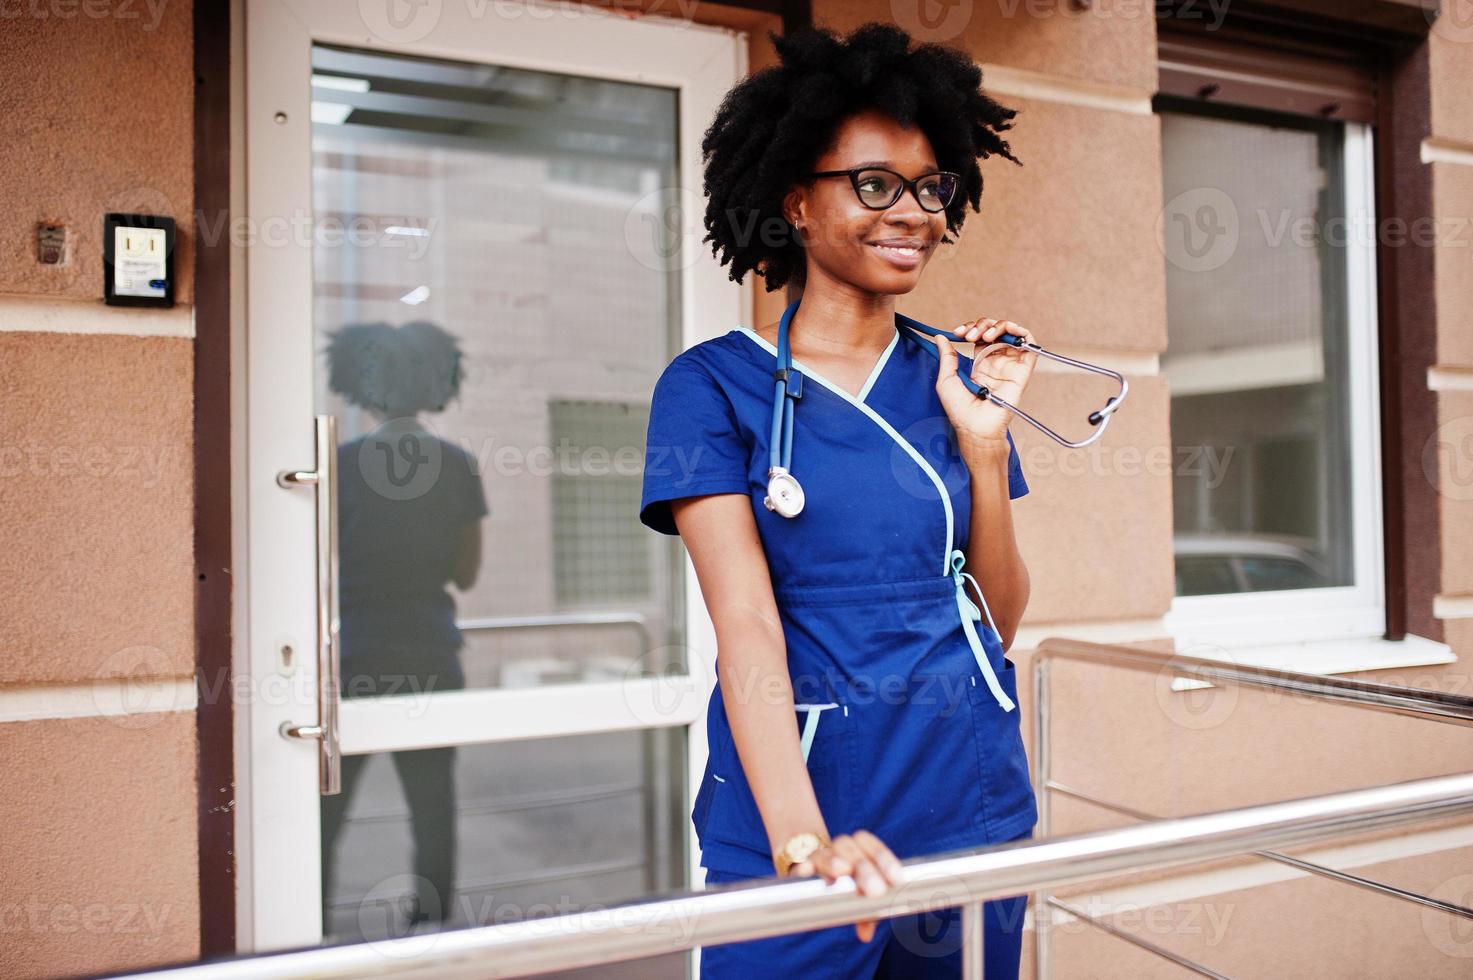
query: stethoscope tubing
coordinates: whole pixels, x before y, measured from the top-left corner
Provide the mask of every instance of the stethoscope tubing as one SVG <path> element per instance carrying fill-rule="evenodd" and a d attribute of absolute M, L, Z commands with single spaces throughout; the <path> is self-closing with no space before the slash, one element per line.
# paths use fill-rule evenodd
<path fill-rule="evenodd" d="M 1083 370 L 1111 378 L 1119 384 L 1120 390 L 1108 399 L 1102 408 L 1089 414 L 1086 419 L 1096 430 L 1085 439 L 1073 441 L 1066 438 L 1025 411 L 978 384 L 965 374 L 958 372 L 958 377 L 975 396 L 992 401 L 1022 418 L 1056 442 L 1068 448 L 1084 448 L 1101 438 L 1115 412 L 1123 403 L 1129 389 L 1127 378 L 1117 371 L 1050 351 L 1039 345 L 1004 331 L 991 343 L 1003 343 L 1016 348 L 1030 350 L 1038 354 Z M 922 333 L 933 336 L 950 335 L 949 331 L 923 324 L 901 314 L 896 314 L 902 323 Z M 927 349 L 939 362 L 940 354 L 934 341 L 921 337 Z"/>
<path fill-rule="evenodd" d="M 780 321 L 774 377 L 774 408 L 770 436 L 769 494 L 765 502 L 769 508 L 787 517 L 794 517 L 803 507 L 803 491 L 791 473 L 795 401 L 801 397 L 802 374 L 793 368 L 788 330 L 789 322 L 798 305 L 796 301 L 788 307 Z M 1126 378 L 1115 370 L 1052 352 L 1019 336 L 1004 332 L 992 342 L 1027 350 L 1082 370 L 1111 378 L 1119 384 L 1119 391 L 1108 399 L 1103 407 L 1086 417 L 1095 432 L 1081 440 L 1070 440 L 1021 409 L 959 371 L 957 376 L 975 396 L 992 401 L 1017 415 L 1062 446 L 1074 449 L 1086 447 L 1102 437 L 1115 413 L 1122 405 L 1129 389 Z M 940 352 L 932 337 L 946 335 L 950 340 L 950 333 L 896 313 L 897 323 L 917 331 L 925 349 L 940 362 Z"/>
<path fill-rule="evenodd" d="M 778 376 L 774 395 L 775 405 L 781 405 L 780 411 L 774 412 L 770 442 L 770 466 L 789 470 L 791 461 L 794 409 L 793 400 L 787 397 L 787 379 Z M 781 447 L 781 458 L 778 457 Z"/>

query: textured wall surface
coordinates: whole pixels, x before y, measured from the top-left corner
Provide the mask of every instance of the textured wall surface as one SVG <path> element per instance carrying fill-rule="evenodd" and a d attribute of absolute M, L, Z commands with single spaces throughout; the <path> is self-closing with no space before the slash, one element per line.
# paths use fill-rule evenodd
<path fill-rule="evenodd" d="M 175 260 L 177 303 L 188 303 L 192 295 L 193 126 L 192 7 L 188 1 L 150 4 L 17 5 L 0 32 L 0 54 L 6 67 L 0 86 L 0 114 L 6 121 L 0 156 L 0 293 L 101 300 L 103 294 L 102 215 L 110 211 L 161 214 L 175 218 L 181 233 Z M 42 221 L 67 225 L 70 233 L 70 258 L 64 266 L 41 266 L 36 261 L 35 225 Z"/>
<path fill-rule="evenodd" d="M 194 664 L 192 375 L 193 151 L 192 9 L 180 4 L 15 5 L 0 27 L 0 107 L 7 137 L 0 144 L 0 492 L 0 704 L 0 825 L 0 909 L 5 910 L 0 976 L 66 976 L 195 959 L 199 954 L 196 750 L 192 689 Z M 178 221 L 175 311 L 132 310 L 102 306 L 102 219 L 108 210 L 166 214 Z M 70 236 L 65 264 L 45 267 L 36 261 L 35 228 L 41 222 L 65 224 Z"/>
<path fill-rule="evenodd" d="M 11 977 L 62 977 L 108 970 L 137 969 L 198 958 L 197 842 L 194 715 L 189 712 L 158 712 L 132 716 L 63 718 L 0 724 L 0 826 L 5 827 L 3 870 L 0 874 L 0 905 L 6 909 L 5 940 L 0 946 L 0 975 Z"/>
<path fill-rule="evenodd" d="M 185 338 L 19 332 L 0 332 L 0 386 L 6 406 L 0 417 L 0 480 L 7 502 L 0 519 L 5 547 L 0 550 L 0 580 L 29 583 L 30 588 L 0 591 L 0 620 L 6 624 L 0 683 L 65 683 L 126 675 L 134 669 L 118 653 L 139 645 L 153 649 L 156 672 L 188 678 L 194 666 L 192 521 L 191 342 Z"/>

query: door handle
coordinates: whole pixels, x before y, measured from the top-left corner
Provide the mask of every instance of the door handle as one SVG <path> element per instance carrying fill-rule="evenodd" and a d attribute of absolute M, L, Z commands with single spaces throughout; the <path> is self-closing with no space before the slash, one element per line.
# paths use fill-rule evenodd
<path fill-rule="evenodd" d="M 317 415 L 315 419 L 315 469 L 310 471 L 283 471 L 277 474 L 277 485 L 287 489 L 311 487 L 316 491 L 316 554 L 317 718 L 315 724 L 297 725 L 285 720 L 279 730 L 284 738 L 318 739 L 320 791 L 322 795 L 336 795 L 341 791 L 341 754 L 339 744 L 339 650 L 340 638 L 338 522 L 337 518 L 336 419 L 331 415 Z"/>

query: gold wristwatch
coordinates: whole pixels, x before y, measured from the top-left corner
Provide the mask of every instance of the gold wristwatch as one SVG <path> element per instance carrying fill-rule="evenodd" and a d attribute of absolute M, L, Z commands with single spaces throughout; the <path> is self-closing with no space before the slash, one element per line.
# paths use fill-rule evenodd
<path fill-rule="evenodd" d="M 807 860 L 815 852 L 830 843 L 830 839 L 824 834 L 812 832 L 803 832 L 790 837 L 774 855 L 774 864 L 779 877 L 785 877 L 792 866 Z"/>

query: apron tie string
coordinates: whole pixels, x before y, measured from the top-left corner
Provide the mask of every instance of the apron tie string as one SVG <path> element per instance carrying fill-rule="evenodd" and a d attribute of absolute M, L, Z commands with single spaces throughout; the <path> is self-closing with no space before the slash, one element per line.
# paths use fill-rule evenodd
<path fill-rule="evenodd" d="M 969 573 L 962 571 L 966 559 L 962 550 L 954 549 L 950 555 L 950 563 L 956 588 L 956 599 L 965 634 L 988 686 L 994 697 L 1006 712 L 1013 710 L 1015 705 L 1002 688 L 992 668 L 990 661 L 972 622 L 982 620 L 986 602 L 979 585 Z M 965 580 L 970 580 L 983 606 L 981 610 L 970 600 L 965 589 Z M 995 635 L 1000 636 L 987 609 L 986 618 Z"/>

